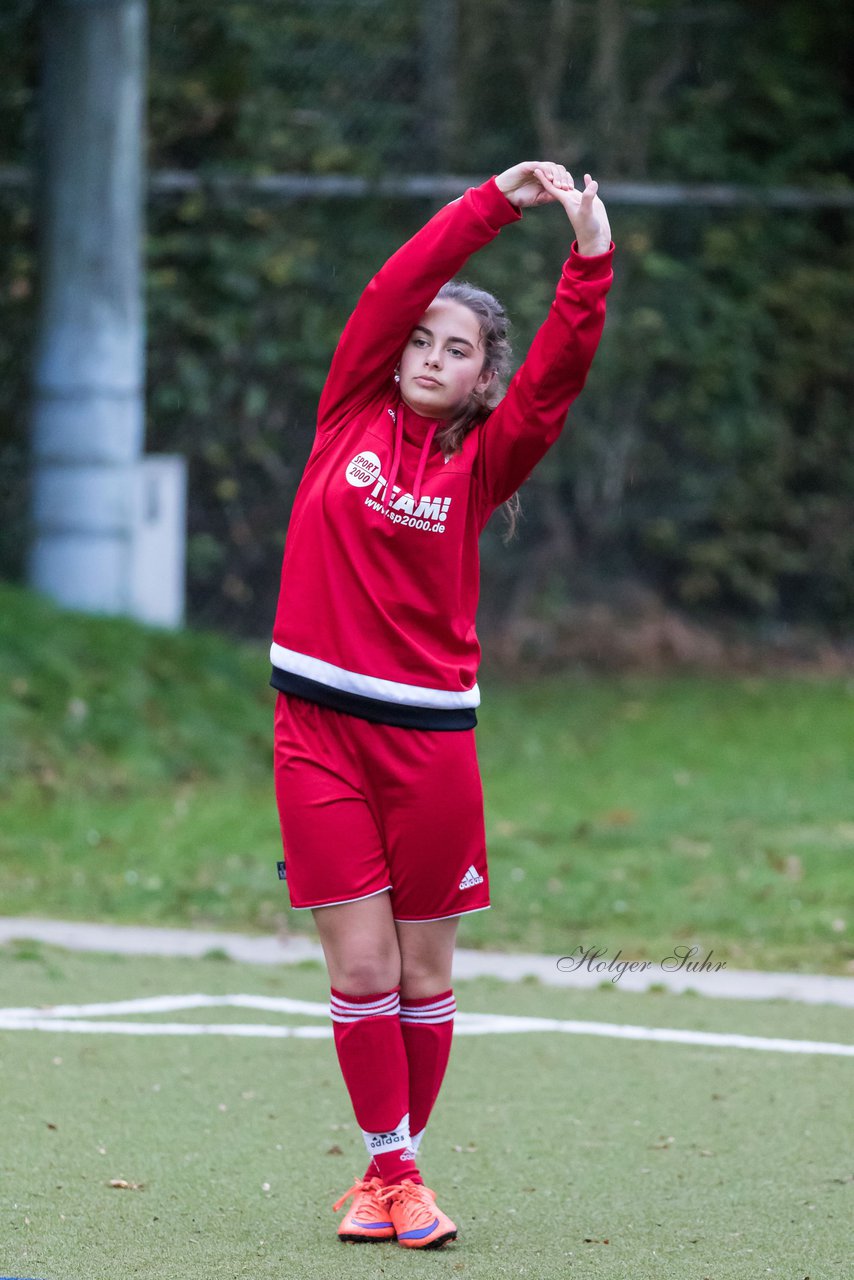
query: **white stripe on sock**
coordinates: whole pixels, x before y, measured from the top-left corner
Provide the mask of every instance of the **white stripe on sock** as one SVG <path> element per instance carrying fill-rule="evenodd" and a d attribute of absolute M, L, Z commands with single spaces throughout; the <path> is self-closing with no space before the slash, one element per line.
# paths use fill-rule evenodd
<path fill-rule="evenodd" d="M 399 995 L 395 993 L 375 1001 L 361 1002 L 343 1000 L 333 995 L 330 1001 L 330 1015 L 334 1021 L 345 1021 L 352 1022 L 366 1017 L 387 1016 L 398 1017 L 400 1009 Z"/>
<path fill-rule="evenodd" d="M 338 1004 L 330 1003 L 330 1010 L 341 1015 L 364 1017 L 399 1013 L 399 1004 L 391 1003 L 374 1006 L 345 1006 Z"/>
<path fill-rule="evenodd" d="M 400 1022 L 413 1023 L 438 1023 L 452 1021 L 456 1012 L 455 1000 L 451 998 L 425 1006 L 411 1006 L 401 1005 L 400 1014 Z"/>
<path fill-rule="evenodd" d="M 455 1004 L 455 997 L 450 995 L 426 1004 L 409 1004 L 404 1000 L 401 1001 L 401 1009 L 406 1011 L 415 1013 L 420 1012 L 433 1012 Z"/>
<path fill-rule="evenodd" d="M 446 1016 L 439 1016 L 420 1018 L 400 1018 L 401 1025 L 407 1025 L 412 1026 L 419 1025 L 423 1026 L 428 1025 L 437 1025 L 454 1022 L 454 1014 Z"/>
<path fill-rule="evenodd" d="M 454 1002 L 440 1007 L 427 1009 L 415 1008 L 409 1008 L 405 1006 L 401 1006 L 400 1010 L 401 1016 L 417 1019 L 423 1017 L 430 1017 L 443 1016 L 454 1013 L 456 1008 Z"/>
<path fill-rule="evenodd" d="M 368 1010 L 392 1003 L 399 1004 L 399 994 L 394 992 L 381 996 L 374 1000 L 366 1001 L 351 1000 L 331 995 L 331 1002 L 340 1007 L 345 1008 L 359 1010 Z"/>

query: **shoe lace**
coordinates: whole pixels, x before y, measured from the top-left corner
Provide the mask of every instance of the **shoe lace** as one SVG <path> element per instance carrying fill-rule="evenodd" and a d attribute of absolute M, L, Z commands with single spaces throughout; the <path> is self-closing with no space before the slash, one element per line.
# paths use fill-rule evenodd
<path fill-rule="evenodd" d="M 422 1184 L 417 1184 L 406 1178 L 403 1182 L 383 1187 L 378 1193 L 379 1198 L 385 1202 L 392 1199 L 402 1203 L 413 1226 L 427 1225 L 435 1216 L 434 1193 Z"/>
<path fill-rule="evenodd" d="M 379 1179 L 375 1177 L 369 1180 L 361 1178 L 357 1178 L 352 1186 L 339 1199 L 332 1207 L 333 1211 L 338 1211 L 348 1198 L 363 1193 L 376 1192 L 379 1188 L 381 1184 Z"/>

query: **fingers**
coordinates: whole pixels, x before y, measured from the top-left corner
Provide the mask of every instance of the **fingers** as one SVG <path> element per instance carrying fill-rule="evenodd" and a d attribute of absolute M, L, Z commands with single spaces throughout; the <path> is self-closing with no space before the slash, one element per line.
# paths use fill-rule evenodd
<path fill-rule="evenodd" d="M 548 175 L 556 188 L 560 190 L 573 190 L 574 183 L 571 175 L 563 165 L 555 164 L 550 167 L 551 171 Z"/>
<path fill-rule="evenodd" d="M 599 188 L 599 183 L 587 173 L 584 174 L 584 190 L 581 194 L 581 206 L 587 212 L 593 211 L 593 204 Z"/>
<path fill-rule="evenodd" d="M 555 201 L 558 197 L 558 193 L 546 168 L 538 165 L 533 171 L 533 175 L 540 189 L 533 196 L 531 202 L 534 206 L 538 206 Z"/>
<path fill-rule="evenodd" d="M 571 175 L 563 165 L 550 162 L 543 162 L 535 168 L 534 172 L 538 179 L 544 177 L 555 191 L 566 191 L 574 189 L 574 182 Z M 545 181 L 542 185 L 548 190 Z"/>
<path fill-rule="evenodd" d="M 592 214 L 598 190 L 598 184 L 589 173 L 585 173 L 583 189 L 577 188 L 571 173 L 561 164 L 549 161 L 526 162 L 525 167 L 528 173 L 535 179 L 536 185 L 527 191 L 525 203 L 534 206 L 555 202 L 561 203 L 571 215 L 573 210 L 583 210 L 586 217 Z"/>
<path fill-rule="evenodd" d="M 536 168 L 534 175 L 542 189 L 535 197 L 534 204 L 541 205 L 561 200 L 571 188 L 571 178 L 561 166 L 549 165 Z"/>
<path fill-rule="evenodd" d="M 563 191 L 572 191 L 576 189 L 572 175 L 564 166 L 556 162 L 544 161 L 526 161 L 516 167 L 516 172 L 531 173 L 538 179 L 546 190 Z M 591 195 L 595 195 L 598 189 L 598 185 L 588 172 L 584 176 L 584 195 L 592 188 Z"/>

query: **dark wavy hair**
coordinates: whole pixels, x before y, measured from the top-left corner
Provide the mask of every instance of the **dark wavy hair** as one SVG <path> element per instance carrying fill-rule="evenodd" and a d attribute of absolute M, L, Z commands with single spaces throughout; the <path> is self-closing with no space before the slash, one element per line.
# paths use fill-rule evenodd
<path fill-rule="evenodd" d="M 465 436 L 479 423 L 485 421 L 502 399 L 506 391 L 511 369 L 512 350 L 508 336 L 509 322 L 503 306 L 492 294 L 465 281 L 451 280 L 438 291 L 437 298 L 459 303 L 467 307 L 480 322 L 480 336 L 484 351 L 483 371 L 492 373 L 492 379 L 482 391 L 474 391 L 457 416 L 447 422 L 437 434 L 437 440 L 447 458 L 460 451 Z M 509 541 L 516 532 L 521 506 L 517 493 L 502 505 L 508 525 L 505 541 Z"/>

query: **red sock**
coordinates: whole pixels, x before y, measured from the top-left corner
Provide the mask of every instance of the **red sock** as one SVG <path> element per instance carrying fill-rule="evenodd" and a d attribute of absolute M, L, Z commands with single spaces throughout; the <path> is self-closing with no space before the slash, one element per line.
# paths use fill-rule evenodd
<path fill-rule="evenodd" d="M 330 1009 L 337 1055 L 356 1117 L 374 1166 L 385 1185 L 407 1178 L 421 1182 L 410 1137 L 409 1116 L 409 1077 L 406 1051 L 399 1017 L 399 990 L 398 986 L 387 991 L 368 995 L 346 995 L 332 987 Z"/>
<path fill-rule="evenodd" d="M 456 1008 L 452 988 L 438 995 L 421 998 L 407 998 L 401 1001 L 400 1021 L 409 1068 L 410 1129 L 413 1147 L 417 1151 L 430 1115 L 441 1088 L 450 1054 Z"/>
<path fill-rule="evenodd" d="M 440 1090 L 447 1066 L 452 1042 L 455 1005 L 453 990 L 449 989 L 439 995 L 404 999 L 400 1007 L 400 1024 L 409 1068 L 409 1113 L 412 1148 L 417 1152 L 428 1120 Z M 366 1173 L 366 1178 L 376 1176 L 378 1171 L 373 1160 Z"/>

